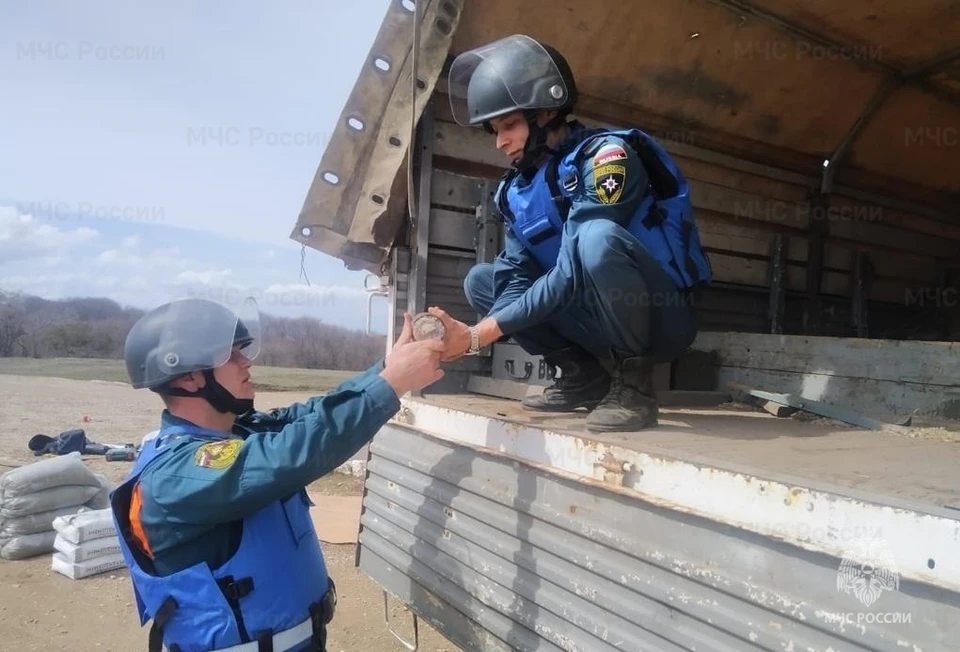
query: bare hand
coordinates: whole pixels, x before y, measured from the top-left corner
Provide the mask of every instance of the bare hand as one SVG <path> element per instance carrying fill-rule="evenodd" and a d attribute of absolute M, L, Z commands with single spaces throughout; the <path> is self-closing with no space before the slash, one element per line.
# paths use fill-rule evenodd
<path fill-rule="evenodd" d="M 469 327 L 464 323 L 451 317 L 443 310 L 438 307 L 430 307 L 427 311 L 440 319 L 445 329 L 444 348 L 441 360 L 445 362 L 454 360 L 465 354 L 469 349 L 471 340 L 470 336 Z"/>
<path fill-rule="evenodd" d="M 398 397 L 410 391 L 416 391 L 428 386 L 441 379 L 445 373 L 439 367 L 440 358 L 444 350 L 444 343 L 437 340 L 413 341 L 412 316 L 405 312 L 403 330 L 385 360 L 384 370 L 379 373 L 393 388 Z"/>

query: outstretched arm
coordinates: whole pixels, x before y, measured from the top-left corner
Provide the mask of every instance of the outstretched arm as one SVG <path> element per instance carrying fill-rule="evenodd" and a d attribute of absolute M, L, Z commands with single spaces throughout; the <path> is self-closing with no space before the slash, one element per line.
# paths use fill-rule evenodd
<path fill-rule="evenodd" d="M 257 411 L 238 420 L 238 425 L 245 429 L 256 431 L 276 430 L 292 422 L 317 409 L 323 396 L 321 395 L 280 408 L 276 408 L 268 411 Z M 331 393 L 339 392 L 364 385 L 373 376 L 381 372 L 384 368 L 384 360 L 381 359 L 364 371 L 340 383 Z"/>
<path fill-rule="evenodd" d="M 505 334 L 510 334 L 547 320 L 568 306 L 576 297 L 581 296 L 584 288 L 577 286 L 583 276 L 580 269 L 578 230 L 583 223 L 595 219 L 609 219 L 625 226 L 646 195 L 649 182 L 645 168 L 636 153 L 618 136 L 605 136 L 595 149 L 594 154 L 580 163 L 580 183 L 571 198 L 571 208 L 563 230 L 561 245 L 556 265 L 533 282 L 525 291 L 498 302 L 490 314 L 478 324 L 481 346 L 485 346 L 495 341 Z M 469 344 L 469 334 L 454 325 L 451 340 L 452 354 L 462 353 Z M 522 248 L 514 238 L 512 246 Z"/>
<path fill-rule="evenodd" d="M 399 399 L 390 384 L 379 375 L 373 373 L 360 382 L 313 400 L 311 410 L 279 430 L 252 434 L 245 439 L 231 439 L 212 442 L 185 439 L 154 462 L 141 478 L 143 501 L 164 515 L 166 521 L 193 524 L 213 524 L 236 520 L 298 490 L 341 465 L 372 438 L 377 432 L 399 409 Z"/>

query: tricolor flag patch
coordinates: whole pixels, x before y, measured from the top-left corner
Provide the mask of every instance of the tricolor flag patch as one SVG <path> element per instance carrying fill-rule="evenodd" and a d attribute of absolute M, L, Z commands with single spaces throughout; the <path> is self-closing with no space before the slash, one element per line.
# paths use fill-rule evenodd
<path fill-rule="evenodd" d="M 600 202 L 606 204 L 616 203 L 621 198 L 626 180 L 626 168 L 623 162 L 627 159 L 627 154 L 621 145 L 611 143 L 605 145 L 599 149 L 593 158 L 594 187 Z"/>
<path fill-rule="evenodd" d="M 594 156 L 593 161 L 594 166 L 601 166 L 617 160 L 623 160 L 628 157 L 623 147 L 617 144 L 611 143 L 601 147 Z"/>

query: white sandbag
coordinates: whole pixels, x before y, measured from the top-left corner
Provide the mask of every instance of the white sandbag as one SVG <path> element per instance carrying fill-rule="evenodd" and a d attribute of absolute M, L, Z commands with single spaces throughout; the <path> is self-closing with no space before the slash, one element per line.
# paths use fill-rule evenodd
<path fill-rule="evenodd" d="M 0 517 L 8 518 L 40 513 L 66 507 L 80 507 L 103 491 L 98 482 L 97 486 L 79 485 L 72 485 L 56 486 L 40 490 L 34 493 L 9 497 L 5 497 L 0 505 Z"/>
<path fill-rule="evenodd" d="M 79 453 L 75 452 L 65 455 L 44 459 L 7 472 L 0 476 L 0 502 L 9 498 L 26 495 L 54 487 L 65 485 L 76 485 L 100 488 L 101 483 L 83 461 Z"/>
<path fill-rule="evenodd" d="M 47 511 L 10 518 L 0 517 L 0 539 L 38 533 L 53 529 L 52 524 L 56 517 L 74 515 L 81 507 L 71 506 Z"/>
<path fill-rule="evenodd" d="M 73 579 L 80 579 L 125 567 L 125 562 L 121 553 L 106 556 L 86 561 L 75 563 L 70 562 L 61 553 L 57 552 L 52 555 L 52 570 Z"/>
<path fill-rule="evenodd" d="M 16 537 L 9 539 L 0 539 L 0 558 L 11 560 L 20 560 L 52 553 L 54 549 L 54 542 L 57 534 L 55 530 Z"/>
<path fill-rule="evenodd" d="M 70 542 L 64 539 L 62 534 L 58 533 L 54 543 L 54 549 L 68 562 L 73 563 L 82 562 L 120 553 L 121 549 L 118 536 L 114 535 L 89 540 L 78 544 Z"/>
<path fill-rule="evenodd" d="M 54 520 L 52 525 L 55 531 L 62 535 L 63 540 L 71 543 L 78 544 L 91 540 L 107 536 L 113 536 L 117 535 L 112 516 L 111 509 L 92 510 L 82 509 L 75 515 L 59 517 Z"/>

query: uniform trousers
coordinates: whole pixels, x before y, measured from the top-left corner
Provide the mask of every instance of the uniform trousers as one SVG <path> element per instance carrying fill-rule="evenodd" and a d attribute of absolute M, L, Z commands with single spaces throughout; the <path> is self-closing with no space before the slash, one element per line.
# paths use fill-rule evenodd
<path fill-rule="evenodd" d="M 584 288 L 570 303 L 546 321 L 511 334 L 512 338 L 530 355 L 544 355 L 576 344 L 602 361 L 638 356 L 651 356 L 655 362 L 672 361 L 687 349 L 698 333 L 694 292 L 680 290 L 654 257 L 630 232 L 612 221 L 604 219 L 585 224 L 580 228 L 577 250 L 573 253 L 579 258 L 573 266 L 581 277 L 574 287 Z M 482 263 L 473 267 L 465 277 L 464 288 L 468 304 L 481 315 L 487 316 L 496 302 L 493 263 Z"/>

